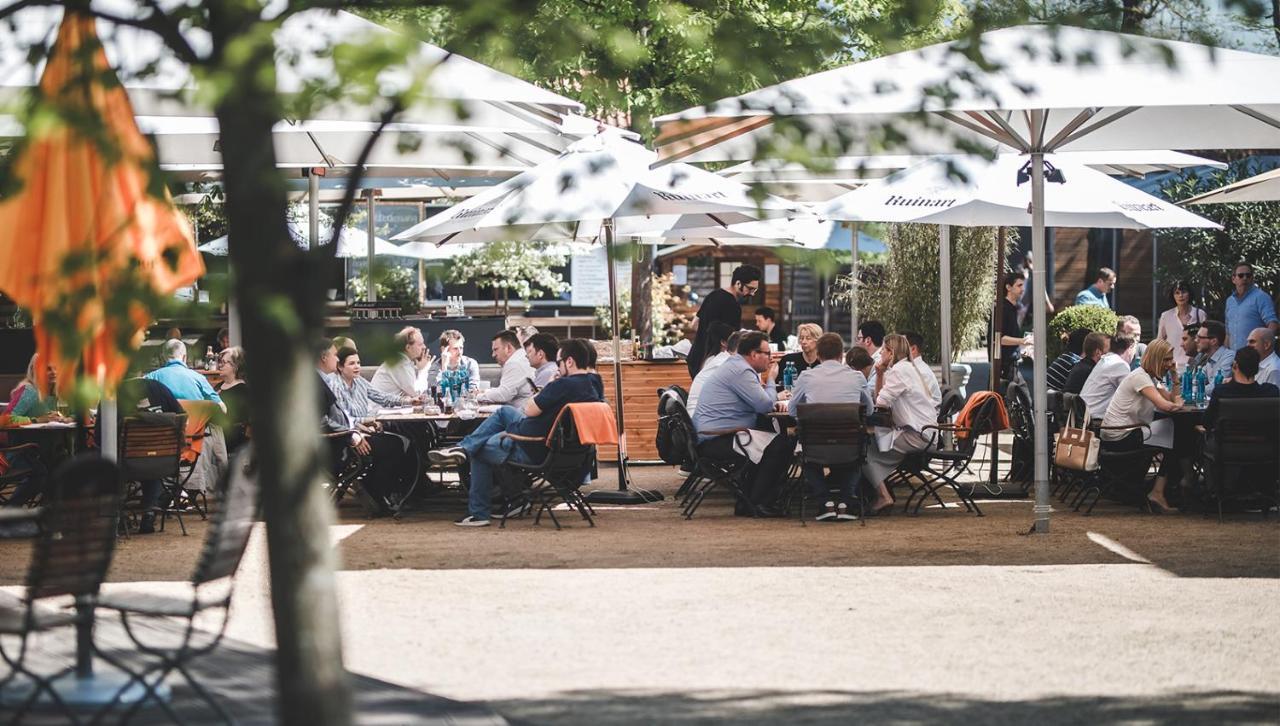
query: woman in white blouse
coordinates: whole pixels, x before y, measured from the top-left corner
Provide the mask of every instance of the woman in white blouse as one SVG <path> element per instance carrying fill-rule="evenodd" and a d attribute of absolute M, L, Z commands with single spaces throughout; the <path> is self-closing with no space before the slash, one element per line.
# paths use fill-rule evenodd
<path fill-rule="evenodd" d="M 1170 412 L 1182 407 L 1177 387 L 1168 391 L 1161 382 L 1174 365 L 1173 346 L 1161 339 L 1151 341 L 1142 358 L 1140 367 L 1131 372 L 1122 380 L 1110 402 L 1102 419 L 1101 446 L 1109 451 L 1132 451 L 1141 448 L 1149 434 L 1155 411 Z M 1181 470 L 1178 457 L 1169 451 L 1163 458 L 1152 489 L 1147 498 L 1154 507 L 1165 510 L 1171 508 L 1164 496 L 1169 477 L 1177 478 Z"/>
<path fill-rule="evenodd" d="M 1169 294 L 1169 298 L 1174 306 L 1161 314 L 1156 337 L 1169 343 L 1173 350 L 1174 361 L 1179 371 L 1187 366 L 1189 360 L 1181 345 L 1182 333 L 1186 326 L 1204 322 L 1207 318 L 1206 313 L 1194 305 L 1190 284 L 1185 279 L 1175 282 Z"/>
<path fill-rule="evenodd" d="M 885 337 L 880 360 L 876 365 L 875 401 L 877 408 L 890 408 L 892 416 L 892 428 L 877 430 L 874 446 L 869 449 L 864 467 L 865 480 L 873 482 L 879 495 L 870 508 L 877 512 L 892 505 L 892 499 L 884 483 L 887 478 L 908 453 L 923 451 L 931 446 L 931 439 L 922 433 L 926 426 L 936 425 L 937 412 L 927 385 L 920 372 L 910 359 L 910 349 L 907 339 L 903 335 L 892 334 Z"/>

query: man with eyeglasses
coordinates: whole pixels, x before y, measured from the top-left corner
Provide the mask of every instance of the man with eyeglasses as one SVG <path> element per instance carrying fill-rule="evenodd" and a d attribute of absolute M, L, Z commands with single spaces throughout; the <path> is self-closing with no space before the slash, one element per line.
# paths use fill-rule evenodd
<path fill-rule="evenodd" d="M 768 340 L 763 333 L 752 331 L 741 335 L 736 353 L 713 371 L 703 387 L 692 422 L 698 438 L 698 451 L 713 460 L 732 461 L 747 457 L 755 464 L 745 488 L 749 501 L 736 503 L 735 513 L 739 516 L 779 516 L 779 510 L 775 507 L 787 467 L 794 451 L 795 441 L 784 434 L 775 435 L 757 427 L 758 418 L 773 410 L 778 397 L 774 384 L 778 365 L 773 361 Z M 760 374 L 766 374 L 763 385 Z"/>
<path fill-rule="evenodd" d="M 1227 334 L 1225 325 L 1218 321 L 1209 320 L 1202 324 L 1197 333 L 1197 345 L 1200 354 L 1196 361 L 1195 366 L 1203 370 L 1208 381 L 1206 392 L 1211 393 L 1214 386 L 1214 379 L 1217 373 L 1221 371 L 1225 380 L 1231 378 L 1231 365 L 1235 352 L 1225 344 Z"/>
<path fill-rule="evenodd" d="M 720 351 L 707 349 L 711 324 L 717 321 L 723 322 L 733 330 L 742 328 L 742 304 L 749 302 L 759 290 L 762 277 L 760 269 L 751 265 L 741 265 L 733 271 L 729 285 L 708 294 L 701 304 L 694 323 L 695 339 L 686 360 L 691 379 L 700 371 L 704 360 Z"/>
<path fill-rule="evenodd" d="M 1250 332 L 1256 328 L 1267 327 L 1274 332 L 1280 332 L 1280 320 L 1277 316 L 1272 299 L 1254 284 L 1254 271 L 1252 265 L 1241 261 L 1235 267 L 1233 275 L 1234 291 L 1226 300 L 1225 309 L 1227 340 L 1223 343 L 1232 349 L 1244 346 Z"/>

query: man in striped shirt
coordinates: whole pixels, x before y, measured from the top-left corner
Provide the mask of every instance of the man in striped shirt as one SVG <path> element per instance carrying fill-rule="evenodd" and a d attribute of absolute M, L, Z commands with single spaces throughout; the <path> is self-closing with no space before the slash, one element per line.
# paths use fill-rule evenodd
<path fill-rule="evenodd" d="M 1046 373 L 1046 378 L 1049 389 L 1060 391 L 1064 389 L 1068 377 L 1072 368 L 1081 360 L 1085 338 L 1091 331 L 1084 328 L 1079 328 L 1070 332 L 1067 342 L 1067 349 L 1054 360 Z"/>

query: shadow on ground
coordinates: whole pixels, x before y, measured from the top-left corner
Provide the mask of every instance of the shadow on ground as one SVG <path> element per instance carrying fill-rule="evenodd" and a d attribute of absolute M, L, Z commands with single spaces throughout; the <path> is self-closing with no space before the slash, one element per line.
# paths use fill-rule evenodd
<path fill-rule="evenodd" d="M 593 724 L 699 724 L 728 721 L 738 724 L 830 725 L 857 723 L 1004 724 L 1130 724 L 1134 723 L 1231 724 L 1274 723 L 1280 714 L 1280 693 L 1215 692 L 1199 694 L 1172 694 L 1166 697 L 1067 697 L 1005 702 L 950 695 L 918 694 L 901 692 L 793 691 L 747 691 L 713 692 L 699 694 L 616 691 L 576 691 L 555 698 L 529 701 L 498 701 L 490 704 L 515 724 L 570 726 Z"/>

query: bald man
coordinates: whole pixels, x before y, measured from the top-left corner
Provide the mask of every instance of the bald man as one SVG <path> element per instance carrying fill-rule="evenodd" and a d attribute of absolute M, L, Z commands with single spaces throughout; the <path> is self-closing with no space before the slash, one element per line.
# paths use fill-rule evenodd
<path fill-rule="evenodd" d="M 1276 333 L 1269 327 L 1260 327 L 1251 331 L 1248 337 L 1248 346 L 1252 348 L 1258 352 L 1260 359 L 1259 369 L 1256 378 L 1257 384 L 1270 383 L 1280 387 L 1280 358 L 1277 354 L 1275 348 Z"/>

